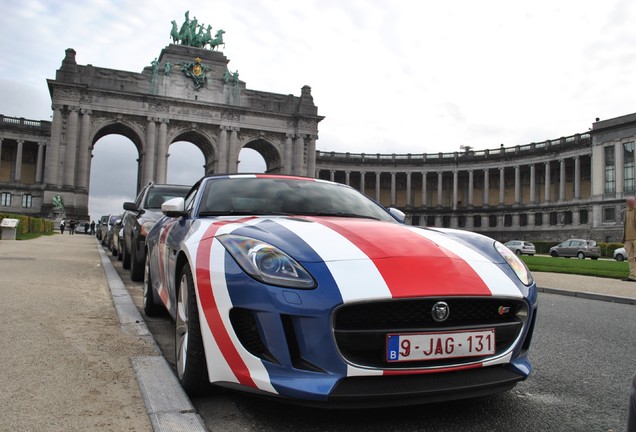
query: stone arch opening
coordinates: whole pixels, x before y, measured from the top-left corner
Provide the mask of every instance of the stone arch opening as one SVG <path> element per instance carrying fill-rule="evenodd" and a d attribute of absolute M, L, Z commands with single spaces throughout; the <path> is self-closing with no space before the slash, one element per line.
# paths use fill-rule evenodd
<path fill-rule="evenodd" d="M 277 147 L 268 141 L 262 138 L 250 141 L 244 145 L 242 149 L 248 149 L 252 150 L 262 157 L 262 161 L 264 164 L 264 168 L 263 172 L 268 173 L 279 173 L 283 172 L 283 157 Z M 239 168 L 241 161 L 240 157 L 241 153 L 239 153 Z"/>
<path fill-rule="evenodd" d="M 196 145 L 189 141 L 184 140 L 180 140 L 171 143 L 169 149 L 170 155 L 167 170 L 167 174 L 166 183 L 173 184 L 182 184 L 189 185 L 193 184 L 205 175 L 205 156 L 202 150 Z"/>

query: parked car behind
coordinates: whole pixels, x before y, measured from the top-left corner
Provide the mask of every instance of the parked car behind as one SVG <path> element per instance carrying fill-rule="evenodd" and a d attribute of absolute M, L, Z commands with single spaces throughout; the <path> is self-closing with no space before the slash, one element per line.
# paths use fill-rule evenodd
<path fill-rule="evenodd" d="M 96 237 L 103 245 L 103 241 L 104 235 L 108 230 L 108 223 L 109 215 L 102 215 L 99 220 L 96 231 Z"/>
<path fill-rule="evenodd" d="M 102 216 L 102 223 L 100 227 L 102 237 L 101 240 L 101 244 L 109 250 L 110 250 L 111 246 L 111 240 L 112 228 L 115 224 L 120 215 L 116 214 L 111 214 L 105 217 L 105 222 Z"/>
<path fill-rule="evenodd" d="M 598 259 L 601 255 L 601 251 L 594 240 L 574 239 L 569 239 L 549 249 L 549 254 L 553 257 L 576 257 L 579 259 L 584 259 L 588 257 L 594 260 Z"/>
<path fill-rule="evenodd" d="M 144 276 L 145 252 L 145 237 L 156 221 L 162 217 L 161 206 L 166 200 L 178 197 L 184 197 L 191 187 L 184 185 L 156 184 L 151 182 L 142 189 L 134 202 L 124 202 L 123 207 L 126 211 L 123 223 L 124 229 L 122 251 L 122 265 L 124 269 L 129 269 L 132 281 L 142 281 Z"/>
<path fill-rule="evenodd" d="M 622 247 L 614 250 L 613 254 L 613 258 L 618 261 L 624 261 L 627 257 L 626 249 L 623 247 Z"/>
<path fill-rule="evenodd" d="M 529 242 L 518 240 L 512 240 L 503 244 L 508 248 L 517 255 L 519 256 L 524 254 L 532 256 L 536 253 L 536 250 L 534 244 Z"/>

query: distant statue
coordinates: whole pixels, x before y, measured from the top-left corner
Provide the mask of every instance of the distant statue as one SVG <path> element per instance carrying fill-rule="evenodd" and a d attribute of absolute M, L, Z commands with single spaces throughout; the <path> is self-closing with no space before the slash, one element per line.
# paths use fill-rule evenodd
<path fill-rule="evenodd" d="M 157 75 L 158 69 L 158 62 L 156 57 L 152 62 L 151 60 L 151 68 L 153 77 Z"/>
<path fill-rule="evenodd" d="M 176 44 L 179 40 L 179 33 L 176 21 L 172 20 L 171 23 L 172 23 L 172 27 L 170 35 L 174 44 Z"/>
<path fill-rule="evenodd" d="M 227 84 L 229 83 L 232 78 L 232 73 L 228 70 L 227 69 L 224 73 L 224 83 Z"/>
<path fill-rule="evenodd" d="M 189 17 L 189 10 L 184 13 L 185 20 L 179 29 L 175 20 L 171 21 L 172 26 L 170 35 L 172 39 L 173 43 L 179 43 L 182 45 L 191 46 L 204 49 L 209 45 L 209 49 L 213 50 L 221 45 L 225 46 L 222 35 L 226 32 L 222 30 L 217 31 L 214 38 L 211 34 L 212 26 L 208 24 L 207 29 L 203 23 L 199 24 L 196 16 L 191 20 Z"/>
<path fill-rule="evenodd" d="M 223 39 L 223 35 L 225 31 L 221 29 L 216 32 L 215 36 L 216 37 L 209 42 L 211 49 L 213 50 L 222 44 L 225 48 L 225 45 Z"/>
<path fill-rule="evenodd" d="M 234 87 L 237 87 L 239 83 L 239 75 L 238 70 L 232 74 L 233 76 L 233 83 Z"/>
<path fill-rule="evenodd" d="M 164 75 L 166 75 L 166 76 L 170 74 L 172 67 L 172 63 L 169 61 L 167 61 L 164 66 Z"/>
<path fill-rule="evenodd" d="M 62 198 L 60 194 L 57 194 L 53 196 L 52 200 L 54 207 L 54 209 L 63 210 L 64 208 L 63 198 Z"/>

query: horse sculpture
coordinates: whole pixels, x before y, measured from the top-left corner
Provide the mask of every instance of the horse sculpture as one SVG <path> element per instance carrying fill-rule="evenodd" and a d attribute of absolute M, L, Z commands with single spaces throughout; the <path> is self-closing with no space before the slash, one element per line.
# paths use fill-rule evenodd
<path fill-rule="evenodd" d="M 172 20 L 171 23 L 172 23 L 172 27 L 170 35 L 172 39 L 173 43 L 175 43 L 176 44 L 179 40 L 179 33 L 176 21 Z"/>
<path fill-rule="evenodd" d="M 216 32 L 215 37 L 211 40 L 209 42 L 210 46 L 212 50 L 216 49 L 219 45 L 223 45 L 225 48 L 225 45 L 223 39 L 223 35 L 225 31 L 221 29 Z"/>

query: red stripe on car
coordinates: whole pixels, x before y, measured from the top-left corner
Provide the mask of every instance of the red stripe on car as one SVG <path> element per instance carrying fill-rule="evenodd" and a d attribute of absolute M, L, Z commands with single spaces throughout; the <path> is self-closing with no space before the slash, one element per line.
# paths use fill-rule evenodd
<path fill-rule="evenodd" d="M 416 235 L 399 225 L 374 221 L 339 218 L 317 218 L 311 219 L 339 233 L 350 241 L 364 253 L 374 264 L 379 271 L 394 298 L 401 298 L 417 296 L 490 296 L 491 291 L 469 263 L 448 249 L 443 248 L 426 238 Z"/>
<path fill-rule="evenodd" d="M 218 309 L 212 286 L 210 274 L 210 260 L 211 248 L 214 237 L 219 228 L 224 225 L 251 219 L 251 218 L 238 221 L 225 221 L 211 224 L 206 231 L 199 244 L 197 251 L 196 263 L 197 287 L 205 318 L 216 342 L 224 358 L 234 373 L 240 384 L 257 387 L 251 377 L 247 366 L 236 349 L 230 337 L 224 324 Z"/>

